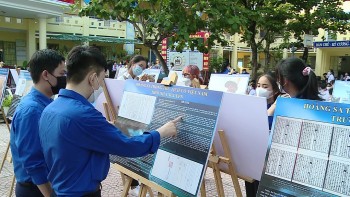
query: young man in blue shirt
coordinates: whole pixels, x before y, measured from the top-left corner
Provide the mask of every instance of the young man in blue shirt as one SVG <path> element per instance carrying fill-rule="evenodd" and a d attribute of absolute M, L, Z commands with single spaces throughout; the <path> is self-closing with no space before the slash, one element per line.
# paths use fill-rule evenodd
<path fill-rule="evenodd" d="M 55 94 L 57 94 L 59 89 L 65 87 L 66 79 L 64 75 L 65 73 L 65 58 L 53 50 L 46 49 L 38 51 L 34 54 L 29 62 L 30 71 L 34 86 L 31 90 L 21 101 L 17 108 L 13 118 L 10 135 L 11 153 L 12 151 L 14 170 L 15 176 L 17 180 L 15 193 L 17 197 L 31 197 L 50 196 L 52 189 L 47 179 L 48 171 L 45 162 L 40 143 L 38 131 L 39 127 L 38 125 L 41 114 L 45 107 L 52 101 L 51 97 Z"/>
<path fill-rule="evenodd" d="M 54 192 L 54 196 L 101 196 L 100 184 L 106 177 L 110 168 L 109 154 L 117 155 L 127 157 L 138 157 L 156 152 L 159 146 L 161 137 L 174 136 L 176 133 L 176 123 L 181 117 L 167 123 L 155 131 L 145 132 L 143 135 L 130 138 L 122 134 L 120 130 L 111 124 L 107 122 L 100 112 L 95 109 L 87 100 L 100 86 L 105 77 L 106 61 L 103 55 L 97 48 L 88 46 L 77 46 L 70 51 L 67 60 L 67 85 L 66 89 L 60 91 L 58 98 L 47 107 L 42 114 L 40 121 L 39 134 L 46 162 L 49 169 L 49 173 L 48 178 L 52 185 Z"/>

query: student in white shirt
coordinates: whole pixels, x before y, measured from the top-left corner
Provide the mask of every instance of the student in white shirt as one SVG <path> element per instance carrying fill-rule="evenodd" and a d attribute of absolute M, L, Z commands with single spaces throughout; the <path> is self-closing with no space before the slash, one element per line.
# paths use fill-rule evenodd
<path fill-rule="evenodd" d="M 143 56 L 139 55 L 137 55 L 132 58 L 127 66 L 127 69 L 125 73 L 121 75 L 116 79 L 120 80 L 133 79 L 137 79 L 137 76 L 141 75 L 144 69 L 145 70 L 147 66 L 146 60 Z M 142 81 L 142 78 L 141 79 Z"/>
<path fill-rule="evenodd" d="M 335 81 L 334 73 L 332 69 L 330 69 L 327 74 L 327 83 L 329 83 L 333 84 L 334 79 Z"/>
<path fill-rule="evenodd" d="M 330 97 L 329 90 L 327 88 L 327 84 L 325 83 L 321 83 L 320 86 L 320 97 L 325 101 L 330 101 Z"/>

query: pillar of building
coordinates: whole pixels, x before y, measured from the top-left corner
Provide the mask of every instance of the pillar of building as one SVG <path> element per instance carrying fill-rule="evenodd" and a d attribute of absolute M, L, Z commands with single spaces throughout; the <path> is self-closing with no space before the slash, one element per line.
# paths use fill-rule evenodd
<path fill-rule="evenodd" d="M 329 70 L 330 66 L 330 54 L 326 52 L 322 49 L 318 48 L 316 52 L 316 60 L 315 69 L 315 73 L 317 76 L 321 76 Z"/>
<path fill-rule="evenodd" d="M 231 54 L 231 65 L 233 69 L 234 67 L 237 71 L 238 67 L 238 47 L 237 47 L 239 40 L 237 32 L 234 36 L 234 41 L 233 50 Z"/>
<path fill-rule="evenodd" d="M 35 52 L 36 50 L 36 44 L 35 31 L 35 27 L 36 25 L 34 19 L 28 19 L 28 25 L 26 38 L 27 42 L 26 47 L 27 45 L 27 59 L 28 61 Z"/>
<path fill-rule="evenodd" d="M 47 26 L 46 18 L 40 17 L 39 20 L 39 48 L 40 50 L 48 48 L 47 47 L 47 32 L 46 28 L 47 30 L 46 24 Z"/>
<path fill-rule="evenodd" d="M 82 16 L 83 26 L 83 36 L 84 36 L 88 37 L 90 34 L 90 22 L 89 17 L 84 16 L 83 18 Z M 82 44 L 86 46 L 89 46 L 89 41 L 85 40 Z"/>

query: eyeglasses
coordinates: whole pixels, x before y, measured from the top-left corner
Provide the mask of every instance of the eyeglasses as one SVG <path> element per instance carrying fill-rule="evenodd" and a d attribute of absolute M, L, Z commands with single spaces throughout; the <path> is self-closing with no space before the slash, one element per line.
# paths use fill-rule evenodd
<path fill-rule="evenodd" d="M 182 73 L 183 77 L 186 77 L 191 75 L 188 73 L 183 73 L 183 75 Z"/>

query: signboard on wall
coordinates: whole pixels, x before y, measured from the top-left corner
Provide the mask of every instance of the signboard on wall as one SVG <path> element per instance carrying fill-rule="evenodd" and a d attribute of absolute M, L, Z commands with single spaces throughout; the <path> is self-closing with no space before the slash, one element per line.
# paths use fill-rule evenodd
<path fill-rule="evenodd" d="M 312 45 L 316 48 L 329 48 L 346 47 L 350 47 L 350 41 L 348 40 L 346 41 L 332 41 L 318 42 L 314 42 L 314 45 Z"/>
<path fill-rule="evenodd" d="M 173 69 L 178 70 L 182 70 L 184 66 L 191 65 L 196 65 L 201 70 L 209 70 L 209 53 L 205 54 L 200 52 L 196 49 L 193 51 L 190 49 L 186 49 L 182 52 L 178 52 L 174 50 L 170 50 L 169 47 L 170 43 L 168 39 L 164 39 L 162 43 L 162 49 L 161 54 L 163 58 L 167 63 L 168 67 L 170 67 L 170 62 L 174 63 L 175 68 Z M 190 38 L 194 38 L 202 40 L 200 41 L 204 43 L 209 36 L 209 33 L 207 32 L 198 32 L 194 35 L 190 35 Z"/>

